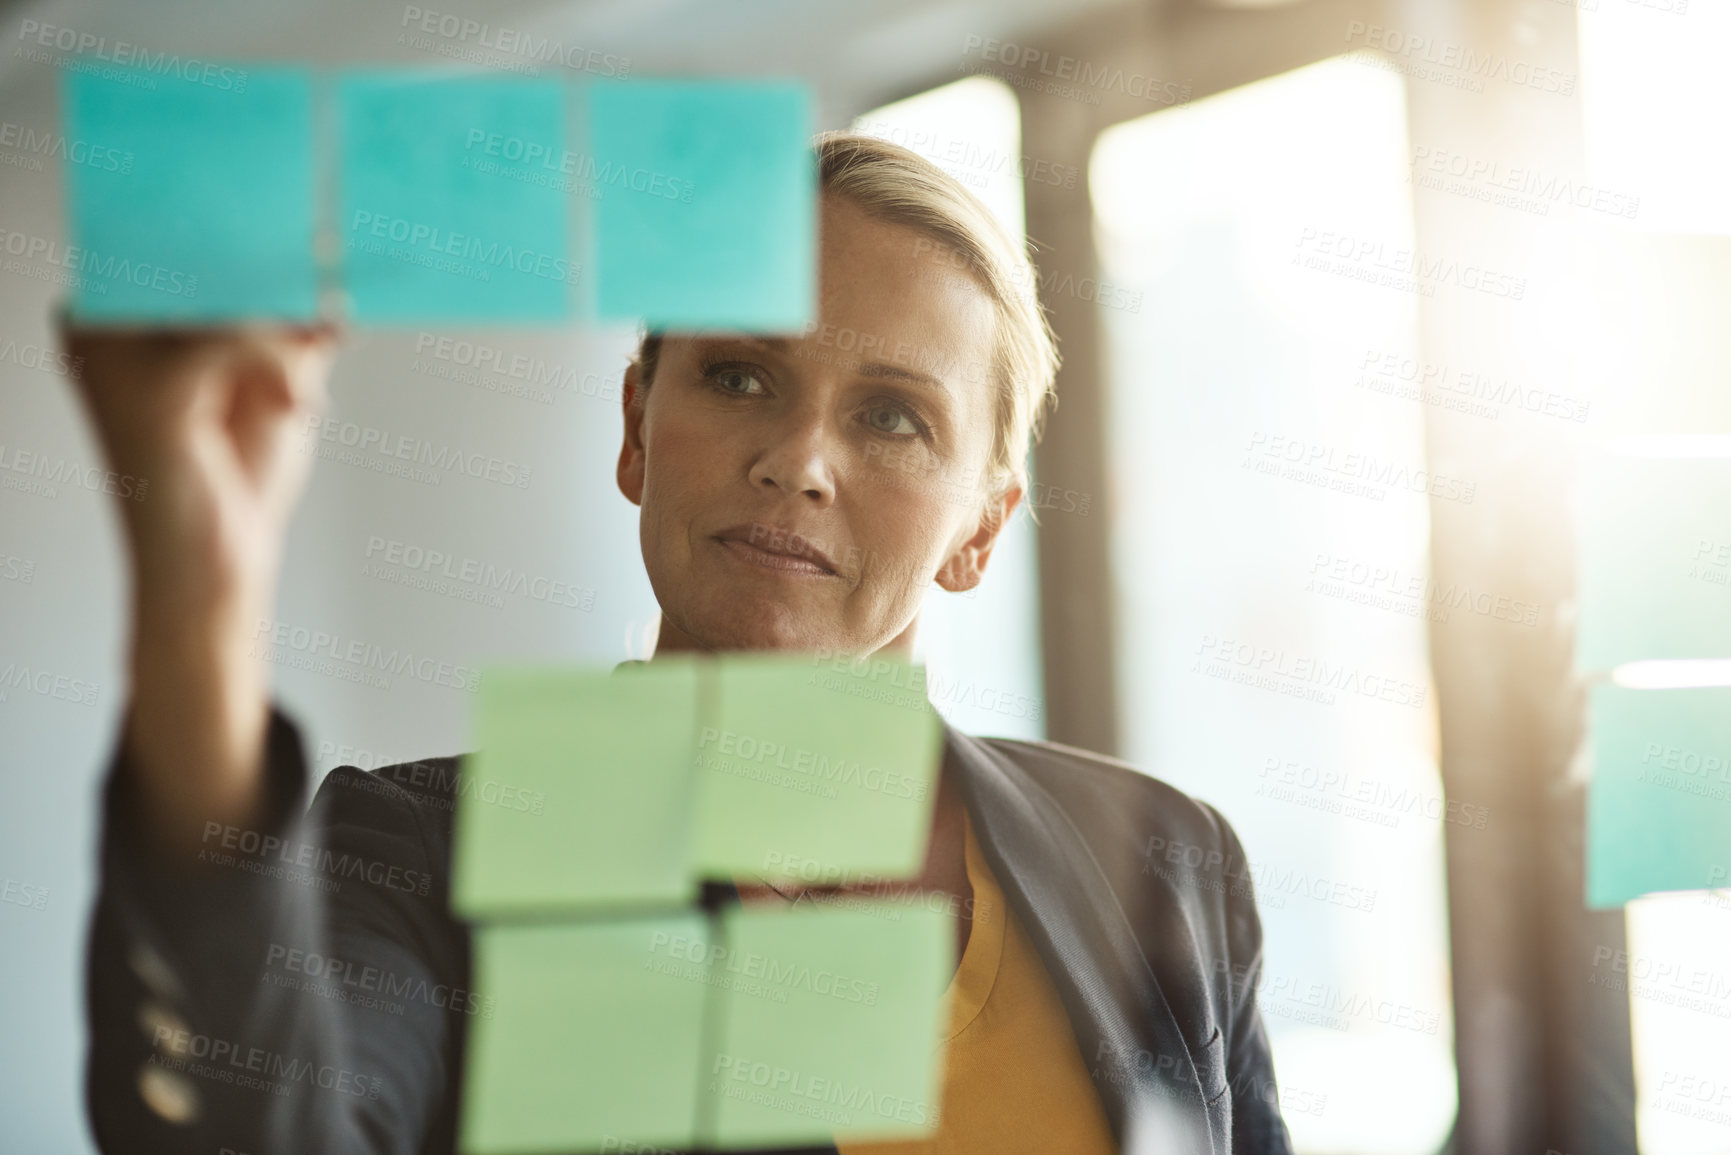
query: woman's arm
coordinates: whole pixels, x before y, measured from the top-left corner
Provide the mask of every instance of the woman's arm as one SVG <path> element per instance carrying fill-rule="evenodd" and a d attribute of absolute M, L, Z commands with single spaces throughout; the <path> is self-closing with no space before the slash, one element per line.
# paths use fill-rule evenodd
<path fill-rule="evenodd" d="M 443 914 L 447 888 L 410 801 L 399 791 L 354 788 L 362 775 L 333 774 L 305 820 L 298 818 L 308 776 L 295 728 L 281 714 L 272 714 L 267 734 L 264 819 L 250 827 L 209 826 L 193 866 L 164 864 L 136 839 L 136 787 L 121 755 L 105 790 L 101 875 L 87 973 L 91 1039 L 86 1091 L 93 1129 L 104 1152 L 318 1153 L 384 1155 L 448 1149 L 464 1016 L 477 1008 L 463 996 L 467 964 L 460 931 Z"/>
<path fill-rule="evenodd" d="M 398 1015 L 362 1007 L 306 967 L 306 959 L 353 959 L 362 970 L 389 967 L 401 983 L 435 986 L 436 898 L 403 896 L 329 869 L 325 854 L 364 856 L 424 871 L 426 851 L 411 805 L 400 797 L 357 796 L 301 822 L 309 774 L 293 726 L 271 710 L 264 657 L 251 647 L 254 623 L 271 615 L 287 526 L 311 468 L 302 433 L 323 404 L 335 340 L 328 328 L 252 327 L 209 330 L 69 330 L 64 342 L 82 369 L 76 385 L 109 464 L 148 487 L 119 507 L 132 579 L 128 703 L 104 798 L 101 880 L 91 942 L 88 995 L 92 1038 L 87 1091 L 96 1133 L 106 1151 L 341 1153 L 417 1151 L 439 1105 L 454 1033 L 445 1008 L 409 998 Z"/>

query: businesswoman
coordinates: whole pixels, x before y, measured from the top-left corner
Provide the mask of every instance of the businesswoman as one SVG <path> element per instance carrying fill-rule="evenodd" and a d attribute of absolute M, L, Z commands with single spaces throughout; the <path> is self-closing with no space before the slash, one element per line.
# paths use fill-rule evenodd
<path fill-rule="evenodd" d="M 216 332 L 67 333 L 89 413 L 115 469 L 152 479 L 150 500 L 122 503 L 133 578 L 129 705 L 103 797 L 100 889 L 90 945 L 88 1109 L 103 1150 L 302 1155 L 452 1151 L 471 989 L 468 929 L 448 914 L 452 759 L 329 774 L 306 814 L 309 770 L 294 723 L 271 705 L 265 669 L 248 651 L 253 622 L 270 616 L 286 528 L 308 468 L 299 433 L 322 402 L 335 339 L 324 329 L 247 329 Z M 1052 388 L 1057 356 L 1022 252 L 967 190 L 913 153 L 866 137 L 821 137 L 820 323 L 801 336 L 650 333 L 626 373 L 617 485 L 640 510 L 640 550 L 662 613 L 657 653 L 739 650 L 910 651 L 927 589 L 966 590 L 981 582 L 999 532 L 1025 492 L 1024 460 Z M 919 888 L 954 900 L 959 963 L 945 999 L 947 1063 L 935 1138 L 898 1145 L 842 1143 L 841 1152 L 1107 1152 L 1143 1135 L 1149 1151 L 1283 1153 L 1289 1149 L 1255 994 L 1261 966 L 1260 927 L 1235 834 L 1213 809 L 1117 762 L 1053 744 L 972 738 L 947 728 L 935 817 Z M 293 947 L 448 994 L 387 1013 L 260 980 Z M 264 847 L 310 846 L 379 868 L 384 885 L 320 886 L 318 878 L 236 868 Z M 727 901 L 798 901 L 800 894 L 747 884 Z M 262 1091 L 249 1072 L 287 1069 L 308 1075 Z"/>

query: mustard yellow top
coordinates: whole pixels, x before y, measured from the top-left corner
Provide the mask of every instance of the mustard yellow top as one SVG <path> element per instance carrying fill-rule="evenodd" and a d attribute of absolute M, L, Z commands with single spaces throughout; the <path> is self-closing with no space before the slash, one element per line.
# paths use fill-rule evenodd
<path fill-rule="evenodd" d="M 948 1020 L 939 1127 L 931 1138 L 893 1143 L 838 1143 L 839 1155 L 1012 1155 L 1021 1152 L 1112 1155 L 1117 1149 L 1100 1098 L 1092 1083 L 1061 1000 L 1039 954 L 1007 904 L 977 842 L 970 819 L 965 834 L 966 867 L 973 892 L 972 926 L 961 962 L 944 997 Z"/>

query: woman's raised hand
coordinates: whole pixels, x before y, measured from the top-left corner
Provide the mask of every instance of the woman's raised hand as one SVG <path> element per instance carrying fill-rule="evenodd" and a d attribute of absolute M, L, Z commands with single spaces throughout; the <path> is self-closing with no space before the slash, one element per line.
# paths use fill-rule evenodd
<path fill-rule="evenodd" d="M 63 327 L 62 340 L 78 368 L 78 389 L 112 469 L 134 483 L 120 486 L 120 506 L 133 579 L 129 701 L 122 738 L 142 807 L 146 841 L 168 855 L 191 858 L 208 821 L 243 826 L 260 816 L 264 739 L 269 721 L 269 679 L 252 643 L 257 621 L 271 616 L 288 522 L 304 488 L 312 459 L 303 439 L 311 416 L 322 410 L 337 340 L 333 327 L 274 326 L 194 330 L 122 330 Z"/>

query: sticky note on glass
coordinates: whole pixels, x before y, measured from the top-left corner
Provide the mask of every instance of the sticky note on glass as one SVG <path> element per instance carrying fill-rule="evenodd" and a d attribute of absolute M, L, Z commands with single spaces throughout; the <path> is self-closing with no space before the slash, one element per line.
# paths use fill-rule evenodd
<path fill-rule="evenodd" d="M 730 909 L 726 918 L 724 965 L 729 977 L 716 985 L 727 1002 L 721 1043 L 706 1070 L 707 1091 L 714 1099 L 716 1141 L 723 1146 L 818 1144 L 837 1139 L 906 1139 L 932 1133 L 937 1123 L 941 1075 L 940 1002 L 954 970 L 953 933 L 943 912 L 915 903 L 849 901 L 844 905 Z"/>
<path fill-rule="evenodd" d="M 1586 815 L 1586 894 L 1589 907 L 1613 907 L 1652 892 L 1731 886 L 1731 688 L 1639 690 L 1603 684 L 1592 691 L 1590 718 L 1593 770 Z"/>
<path fill-rule="evenodd" d="M 342 245 L 344 278 L 354 317 L 362 323 L 556 321 L 572 316 L 583 268 L 572 247 L 571 213 L 556 172 L 567 150 L 566 87 L 552 79 L 480 76 L 458 77 L 383 72 L 345 74 L 338 82 L 341 134 L 339 237 Z"/>
<path fill-rule="evenodd" d="M 717 662 L 714 708 L 701 720 L 695 762 L 698 819 L 693 856 L 699 869 L 714 875 L 744 874 L 836 883 L 868 876 L 904 878 L 918 874 L 926 849 L 942 744 L 941 724 L 925 698 L 923 670 L 906 663 L 881 658 L 853 663 L 804 656 L 738 654 Z"/>
<path fill-rule="evenodd" d="M 1731 459 L 1634 457 L 1601 453 L 1583 456 L 1577 511 L 1579 554 L 1580 624 L 1577 647 L 1577 668 L 1599 671 L 1631 660 L 1731 658 Z"/>
<path fill-rule="evenodd" d="M 690 1146 L 698 1116 L 700 1085 L 706 1053 L 703 1042 L 708 946 L 704 920 L 697 915 L 551 926 L 483 926 L 474 936 L 474 987 L 481 1009 L 470 1017 L 459 1144 L 470 1155 L 602 1149 L 607 1140 L 635 1142 L 641 1148 Z"/>
<path fill-rule="evenodd" d="M 590 207 L 597 274 L 596 304 L 603 319 L 643 319 L 651 328 L 797 331 L 814 315 L 816 288 L 816 160 L 810 146 L 811 114 L 805 88 L 791 83 L 713 83 L 635 80 L 628 83 L 596 82 L 588 88 L 584 150 L 592 156 L 598 197 Z"/>
<path fill-rule="evenodd" d="M 314 174 L 310 83 L 301 70 L 205 67 L 183 74 L 108 66 L 100 70 L 68 72 L 63 90 L 65 136 L 85 146 L 90 161 L 66 165 L 70 244 L 56 263 L 72 276 L 71 313 L 80 320 L 98 322 L 201 322 L 267 317 L 307 321 L 316 315 L 318 278 L 314 247 Z"/>
<path fill-rule="evenodd" d="M 694 898 L 698 885 L 689 850 L 694 801 L 691 751 L 697 731 L 698 669 L 694 662 L 666 659 L 612 671 L 489 671 L 478 692 L 477 753 L 466 760 L 459 782 L 453 853 L 453 910 L 467 918 L 649 903 L 682 903 Z"/>

